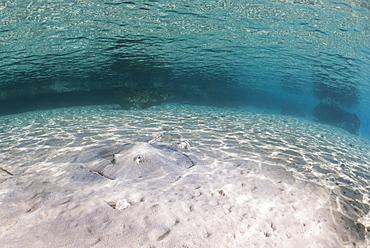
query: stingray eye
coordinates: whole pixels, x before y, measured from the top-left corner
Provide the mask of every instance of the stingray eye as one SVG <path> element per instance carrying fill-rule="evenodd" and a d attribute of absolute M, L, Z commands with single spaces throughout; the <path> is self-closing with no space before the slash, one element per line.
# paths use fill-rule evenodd
<path fill-rule="evenodd" d="M 111 163 L 114 164 L 116 163 L 115 154 L 112 155 Z"/>
<path fill-rule="evenodd" d="M 144 160 L 143 156 L 136 156 L 134 159 L 135 163 L 138 164 L 145 162 L 144 161 Z"/>

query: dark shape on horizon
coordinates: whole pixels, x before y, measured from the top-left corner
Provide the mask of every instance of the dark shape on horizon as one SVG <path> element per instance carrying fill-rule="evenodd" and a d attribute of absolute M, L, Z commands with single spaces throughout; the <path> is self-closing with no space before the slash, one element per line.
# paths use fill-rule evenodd
<path fill-rule="evenodd" d="M 321 101 L 325 100 L 329 100 L 341 106 L 352 107 L 359 103 L 359 91 L 357 78 L 359 73 L 358 66 L 354 63 L 352 59 L 337 55 L 321 52 L 318 58 L 319 63 L 314 67 L 313 82 L 313 93 L 315 97 Z"/>
<path fill-rule="evenodd" d="M 314 87 L 313 91 L 316 98 L 320 100 L 329 99 L 333 102 L 343 105 L 348 106 L 354 106 L 359 103 L 358 89 L 357 89 L 356 85 L 352 84 L 348 82 L 345 83 L 341 82 L 337 82 L 323 83 L 323 81 L 318 82 L 314 82 Z"/>
<path fill-rule="evenodd" d="M 122 108 L 127 110 L 130 109 L 142 109 L 161 104 L 166 101 L 170 100 L 173 96 L 171 90 L 162 87 L 150 88 L 127 88 L 123 87 L 115 90 L 114 97 L 115 102 L 119 104 Z"/>
<path fill-rule="evenodd" d="M 175 82 L 173 79 L 172 69 L 167 67 L 150 56 L 141 56 L 141 59 L 120 54 L 117 54 L 113 59 L 111 69 L 121 77 L 121 79 L 112 84 L 114 102 L 120 105 L 124 109 L 142 109 L 161 104 L 166 101 L 170 100 L 174 97 L 173 90 Z"/>
<path fill-rule="evenodd" d="M 305 117 L 305 113 L 299 108 L 293 105 L 289 104 L 282 104 L 281 107 L 281 114 L 284 115 L 290 115 L 300 117 Z"/>
<path fill-rule="evenodd" d="M 200 72 L 196 72 L 191 75 L 182 75 L 181 79 L 178 79 L 174 88 L 175 100 L 182 103 L 201 105 L 205 105 L 221 107 L 237 107 L 239 102 L 247 96 L 240 93 L 242 89 L 243 89 L 235 79 L 226 72 L 222 71 L 217 74 L 209 74 Z"/>
<path fill-rule="evenodd" d="M 90 90 L 92 91 L 80 92 L 70 92 L 54 94 L 50 93 L 46 94 L 40 94 L 33 96 L 22 97 L 0 100 L 0 115 L 6 115 L 20 113 L 30 111 L 50 109 L 66 107 L 93 105 L 114 104 L 112 97 L 112 90 Z"/>
<path fill-rule="evenodd" d="M 313 114 L 315 118 L 315 121 L 322 123 L 327 124 L 334 126 L 339 127 L 353 134 L 357 134 L 360 126 L 360 121 L 359 117 L 355 114 L 351 114 L 351 113 L 339 107 L 338 104 L 332 102 L 322 101 L 317 105 L 313 111 Z"/>
<path fill-rule="evenodd" d="M 173 76 L 172 69 L 167 67 L 161 63 L 157 62 L 149 56 L 142 61 L 134 58 L 129 59 L 115 58 L 111 66 L 111 70 L 117 74 L 121 78 L 120 85 L 126 87 L 135 87 L 142 88 L 155 87 L 159 85 L 168 87 L 168 86 L 173 84 L 171 80 Z M 116 85 L 112 86 L 115 87 Z"/>

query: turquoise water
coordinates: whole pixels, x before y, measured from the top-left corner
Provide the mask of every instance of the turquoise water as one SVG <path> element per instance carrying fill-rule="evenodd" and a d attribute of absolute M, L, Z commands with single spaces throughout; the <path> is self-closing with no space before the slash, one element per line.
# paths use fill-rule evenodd
<path fill-rule="evenodd" d="M 82 248 L 101 242 L 97 247 L 111 247 L 121 236 L 131 240 L 131 244 L 164 247 L 162 241 L 171 246 L 187 241 L 190 247 L 212 247 L 232 244 L 236 247 L 270 247 L 274 246 L 299 247 L 311 242 L 307 247 L 367 247 L 370 241 L 369 191 L 370 87 L 370 4 L 368 0 L 250 0 L 190 0 L 107 1 L 89 0 L 0 0 L 0 220 L 0 232 L 7 247 L 22 247 L 30 243 L 48 248 L 53 242 L 70 247 L 80 244 Z M 154 177 L 150 184 L 140 177 L 128 183 L 120 173 L 117 177 L 107 177 L 100 166 L 126 166 L 125 143 L 135 148 L 127 159 L 131 163 L 147 163 L 154 168 L 139 171 Z M 159 175 L 150 175 L 161 163 L 150 162 L 151 157 L 168 155 L 175 153 L 168 167 L 190 161 L 190 165 L 170 178 L 170 184 Z M 131 211 L 117 212 L 115 204 L 127 198 Z M 154 222 L 147 226 L 145 213 L 160 204 L 161 211 L 153 210 Z M 137 154 L 135 149 L 149 148 Z M 127 220 L 131 220 L 133 227 L 127 227 Z"/>
<path fill-rule="evenodd" d="M 282 104 L 289 104 L 298 107 L 308 118 L 312 118 L 312 110 L 322 101 L 329 102 L 342 109 L 356 114 L 362 122 L 358 130 L 352 131 L 368 138 L 370 131 L 369 97 L 370 59 L 370 6 L 368 1 L 285 0 L 277 1 L 83 1 L 13 1 L 0 1 L 0 44 L 1 48 L 0 65 L 0 100 L 6 100 L 31 96 L 37 98 L 50 94 L 80 92 L 88 98 L 91 91 L 105 91 L 108 103 L 110 91 L 120 87 L 143 88 L 163 87 L 171 89 L 174 95 L 173 101 L 224 106 L 249 106 L 279 111 Z M 19 99 L 24 105 L 31 104 L 30 100 Z M 55 106 L 46 101 L 44 105 Z"/>

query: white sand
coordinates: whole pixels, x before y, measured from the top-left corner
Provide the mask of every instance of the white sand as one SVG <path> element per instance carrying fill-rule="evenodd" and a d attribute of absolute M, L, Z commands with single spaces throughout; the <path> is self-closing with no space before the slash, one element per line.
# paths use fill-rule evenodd
<path fill-rule="evenodd" d="M 0 117 L 0 157 L 1 161 L 0 182 L 0 247 L 286 247 L 366 247 L 370 245 L 369 186 L 370 176 L 370 145 L 358 138 L 338 129 L 304 120 L 284 116 L 266 115 L 226 109 L 181 105 L 163 105 L 140 111 L 123 111 L 114 106 L 97 106 L 50 110 Z"/>

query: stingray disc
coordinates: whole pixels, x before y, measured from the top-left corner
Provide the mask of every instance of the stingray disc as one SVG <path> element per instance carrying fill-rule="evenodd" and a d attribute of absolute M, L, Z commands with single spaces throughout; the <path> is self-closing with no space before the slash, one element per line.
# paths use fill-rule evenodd
<path fill-rule="evenodd" d="M 191 160 L 189 156 L 174 147 L 163 145 L 157 145 L 141 142 L 123 146 L 117 153 L 111 152 L 110 155 L 106 148 L 94 149 L 83 153 L 77 158 L 77 162 L 89 162 L 83 164 L 88 168 L 107 178 L 120 180 L 125 179 L 148 178 L 159 177 L 167 175 L 176 176 L 180 175 L 188 168 L 194 166 L 195 162 Z M 104 154 L 104 158 L 99 158 L 98 154 Z M 90 156 L 94 158 L 89 159 Z"/>

